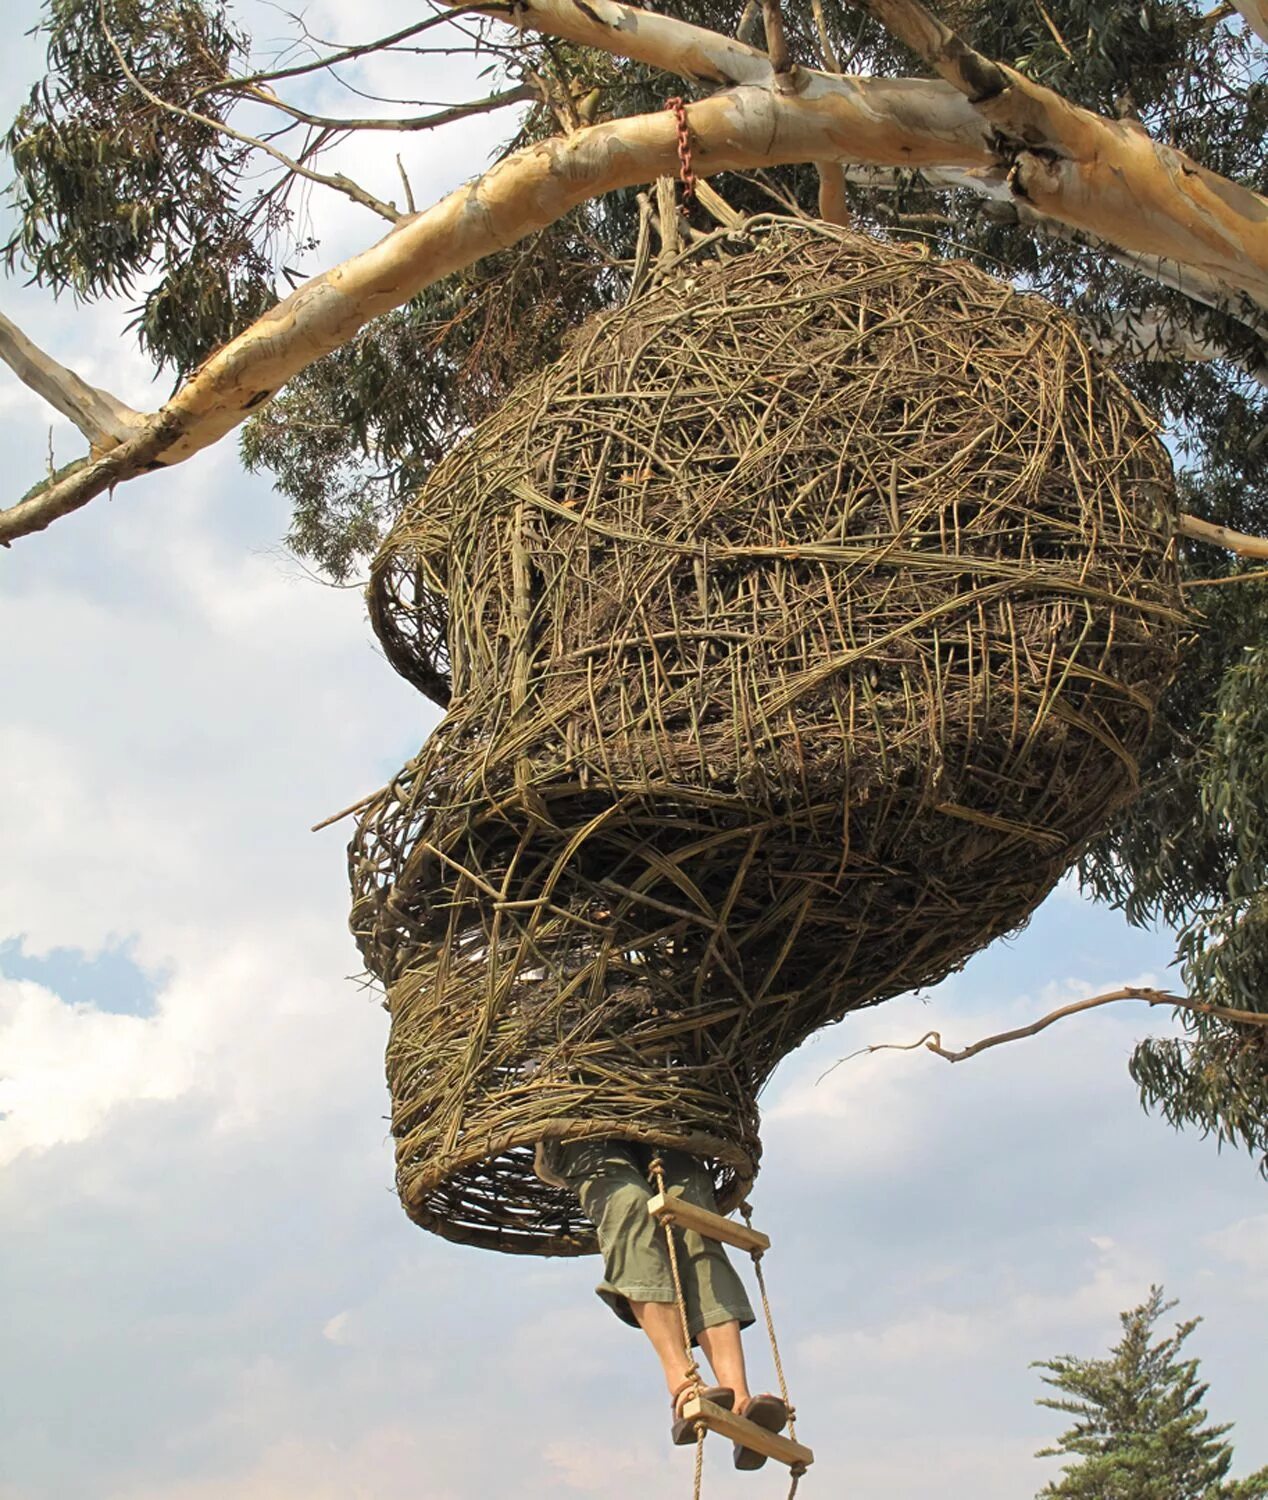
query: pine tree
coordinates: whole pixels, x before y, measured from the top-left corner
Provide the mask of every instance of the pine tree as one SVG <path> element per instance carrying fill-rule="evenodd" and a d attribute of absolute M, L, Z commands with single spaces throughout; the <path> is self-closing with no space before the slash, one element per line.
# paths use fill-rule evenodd
<path fill-rule="evenodd" d="M 1209 1425 L 1202 1404 L 1209 1386 L 1198 1378 L 1199 1360 L 1182 1356 L 1182 1347 L 1201 1319 L 1181 1321 L 1169 1337 L 1156 1337 L 1153 1325 L 1177 1303 L 1163 1300 L 1162 1288 L 1153 1286 L 1145 1303 L 1120 1315 L 1124 1334 L 1107 1359 L 1085 1359 L 1063 1356 L 1037 1363 L 1046 1384 L 1065 1394 L 1060 1398 L 1041 1398 L 1036 1403 L 1076 1418 L 1057 1446 L 1040 1450 L 1038 1457 L 1071 1457 L 1059 1480 L 1047 1483 L 1038 1496 L 1088 1500 L 1257 1500 L 1268 1495 L 1268 1466 L 1241 1480 L 1226 1479 L 1234 1456 L 1231 1444 L 1224 1440 L 1232 1424 Z"/>

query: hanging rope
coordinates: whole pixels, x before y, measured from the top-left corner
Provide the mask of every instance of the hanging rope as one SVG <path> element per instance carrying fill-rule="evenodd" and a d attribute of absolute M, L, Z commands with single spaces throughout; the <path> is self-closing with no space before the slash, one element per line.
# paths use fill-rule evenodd
<path fill-rule="evenodd" d="M 679 1316 L 686 1364 L 685 1378 L 692 1383 L 694 1396 L 699 1397 L 703 1388 L 698 1365 L 693 1353 L 685 1295 L 680 1273 L 672 1223 L 667 1220 L 663 1224 L 671 1273 Z M 697 1420 L 695 1427 L 696 1445 L 693 1490 L 693 1500 L 700 1500 L 702 1480 L 704 1445 L 707 1430 L 703 1420 Z M 662 1197 L 667 1193 L 662 1158 L 656 1154 L 649 1163 L 649 1173 Z"/>
<path fill-rule="evenodd" d="M 765 1323 L 770 1344 L 781 1396 L 787 1411 L 789 1437 L 796 1442 L 796 1411 L 790 1397 L 775 1329 L 762 1262 L 763 1250 L 753 1249 L 751 1254 L 760 1293 Z M 791 1482 L 787 1500 L 794 1500 L 801 1478 L 806 1472 L 806 1465 L 798 1463 L 791 1466 Z M 752 1210 L 748 1200 L 743 1200 L 740 1205 L 740 1212 L 748 1228 L 752 1230 Z"/>

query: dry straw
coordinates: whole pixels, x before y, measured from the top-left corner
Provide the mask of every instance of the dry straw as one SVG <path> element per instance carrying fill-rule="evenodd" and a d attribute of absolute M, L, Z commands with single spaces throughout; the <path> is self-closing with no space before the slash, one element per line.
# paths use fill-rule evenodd
<path fill-rule="evenodd" d="M 583 326 L 558 364 L 531 377 L 439 466 L 384 545 L 371 582 L 372 613 L 392 662 L 425 691 L 452 700 L 442 726 L 364 815 L 351 852 L 355 934 L 392 1012 L 388 1063 L 402 1200 L 418 1223 L 453 1238 L 511 1251 L 571 1254 L 594 1246 L 575 1199 L 533 1176 L 537 1140 L 609 1135 L 687 1149 L 711 1160 L 724 1206 L 752 1179 L 759 1155 L 757 1096 L 779 1060 L 825 1022 L 943 976 L 1025 919 L 1136 784 L 1137 760 L 1186 631 L 1174 555 L 1171 466 L 1148 418 L 1087 350 L 1068 316 L 969 267 L 818 224 L 761 219 L 695 248 L 653 290 Z"/>

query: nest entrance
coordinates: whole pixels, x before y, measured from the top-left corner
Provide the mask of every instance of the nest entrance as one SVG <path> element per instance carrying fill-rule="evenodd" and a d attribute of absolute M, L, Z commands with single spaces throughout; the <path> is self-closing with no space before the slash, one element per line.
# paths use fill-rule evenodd
<path fill-rule="evenodd" d="M 768 218 L 708 247 L 653 290 L 581 327 L 561 361 L 526 381 L 436 469 L 392 532 L 373 569 L 370 611 L 390 659 L 416 685 L 452 702 L 442 726 L 364 815 L 351 851 L 354 929 L 368 965 L 386 983 L 392 1023 L 388 1062 L 402 1201 L 426 1228 L 500 1249 L 569 1254 L 594 1245 L 574 1200 L 532 1176 L 531 1147 L 542 1137 L 615 1136 L 684 1148 L 712 1160 L 724 1204 L 739 1194 L 758 1167 L 757 1096 L 782 1055 L 847 1011 L 940 979 L 995 937 L 1020 925 L 1133 788 L 1155 701 L 1175 669 L 1185 622 L 1174 559 L 1171 465 L 1147 415 L 1087 351 L 1068 316 L 971 268 L 820 224 Z"/>

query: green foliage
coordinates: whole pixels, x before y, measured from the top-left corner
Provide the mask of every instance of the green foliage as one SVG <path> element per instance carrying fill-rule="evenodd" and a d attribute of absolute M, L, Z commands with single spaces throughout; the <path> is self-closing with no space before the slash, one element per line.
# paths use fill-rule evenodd
<path fill-rule="evenodd" d="M 225 139 L 211 124 L 158 107 L 148 93 L 214 122 L 224 111 L 223 83 L 249 41 L 230 26 L 221 0 L 106 0 L 107 33 L 101 26 L 99 0 L 51 0 L 43 29 L 48 37 L 48 75 L 32 91 L 4 140 L 17 174 L 12 191 L 19 223 L 3 250 L 10 270 L 21 264 L 42 284 L 88 299 L 148 287 L 136 323 L 140 341 L 157 362 L 186 373 L 212 350 L 256 318 L 276 301 L 272 272 L 263 247 L 286 216 L 267 196 L 245 207 L 237 199 L 250 148 Z"/>
<path fill-rule="evenodd" d="M 1037 1457 L 1071 1457 L 1059 1480 L 1047 1483 L 1038 1495 L 1080 1500 L 1259 1500 L 1268 1494 L 1268 1466 L 1240 1481 L 1226 1478 L 1234 1457 L 1232 1446 L 1224 1440 L 1231 1424 L 1209 1426 L 1202 1404 L 1208 1388 L 1198 1377 L 1199 1360 L 1182 1356 L 1182 1347 L 1200 1320 L 1180 1322 L 1171 1336 L 1155 1337 L 1154 1323 L 1177 1304 L 1163 1301 L 1162 1289 L 1154 1286 L 1146 1302 L 1121 1316 L 1123 1335 L 1108 1359 L 1078 1359 L 1068 1355 L 1038 1363 L 1045 1383 L 1063 1394 L 1057 1398 L 1041 1398 L 1037 1403 L 1076 1419 L 1054 1447 L 1041 1450 Z"/>
<path fill-rule="evenodd" d="M 244 431 L 243 456 L 250 469 L 269 469 L 294 507 L 288 544 L 337 580 L 344 580 L 376 545 L 385 525 L 466 426 L 489 413 L 519 374 L 557 357 L 563 335 L 584 310 L 595 310 L 611 293 L 605 282 L 605 262 L 584 230 L 593 216 L 581 211 L 540 233 L 515 250 L 496 255 L 430 288 L 297 377 Z"/>

